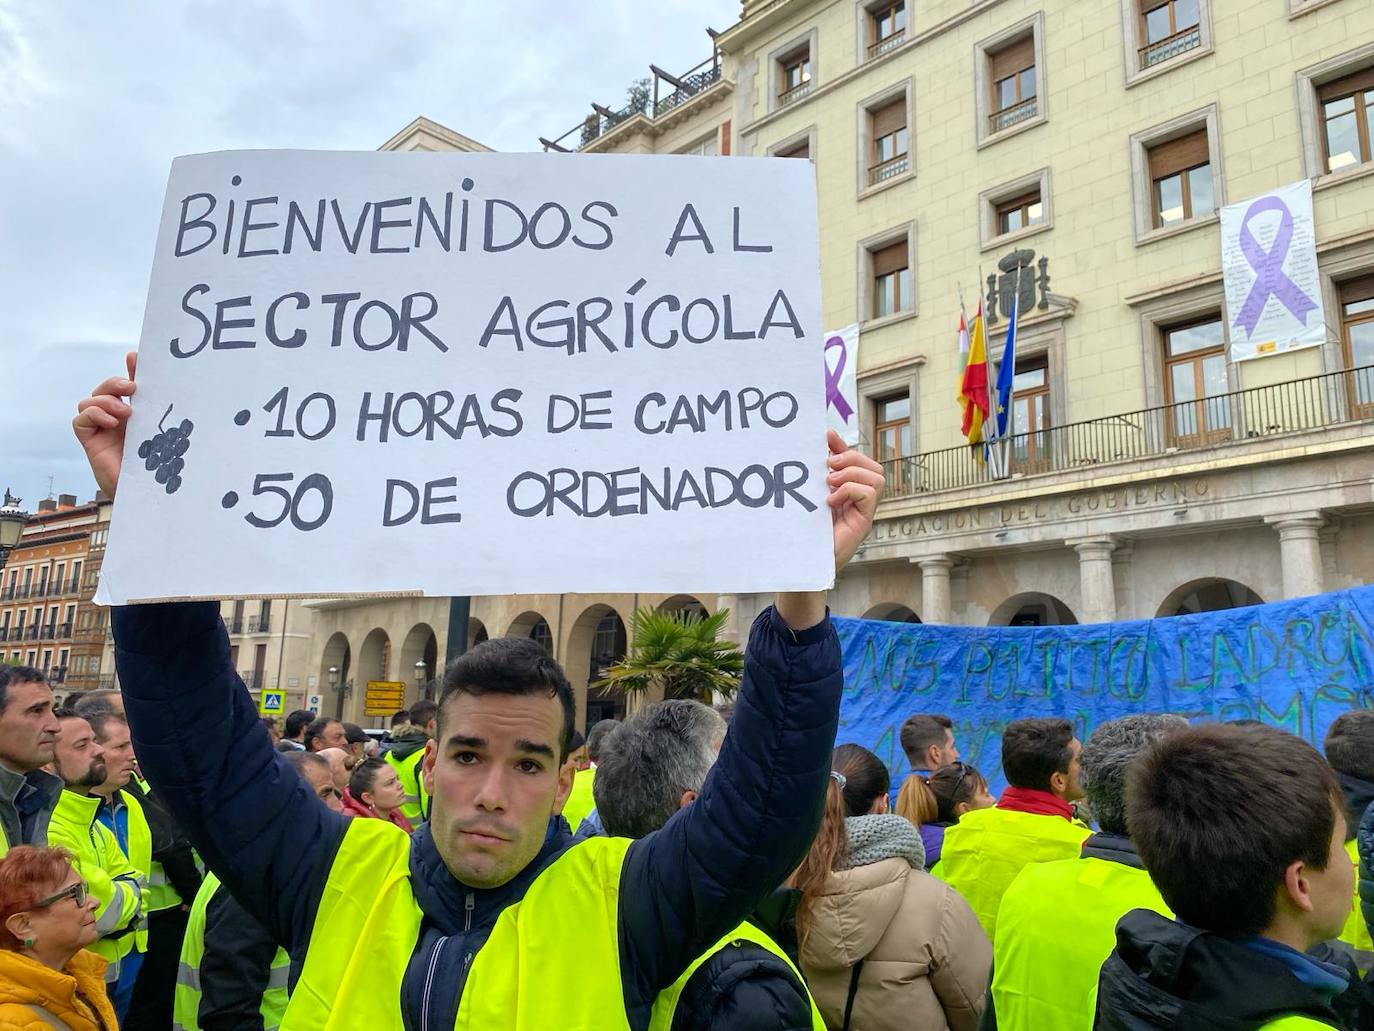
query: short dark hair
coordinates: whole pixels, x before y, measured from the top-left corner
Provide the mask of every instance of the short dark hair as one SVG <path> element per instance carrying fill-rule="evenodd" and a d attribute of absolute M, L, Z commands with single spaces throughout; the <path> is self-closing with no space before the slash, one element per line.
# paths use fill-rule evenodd
<path fill-rule="evenodd" d="M 989 787 L 985 777 L 973 765 L 960 761 L 944 765 L 933 772 L 927 782 L 928 787 L 937 804 L 936 822 L 950 824 L 959 822 L 959 815 L 954 811 L 960 803 L 972 804 L 975 797 L 981 792 L 987 792 Z"/>
<path fill-rule="evenodd" d="M 1184 728 L 1158 742 L 1137 761 L 1127 777 L 1127 818 L 1138 853 L 1168 906 L 1182 922 L 1232 939 L 1260 934 L 1274 919 L 1276 896 L 1288 866 L 1297 859 L 1320 871 L 1327 865 L 1336 816 L 1345 806 L 1333 771 L 1311 745 L 1295 736 L 1267 726 L 1203 725 Z"/>
<path fill-rule="evenodd" d="M 599 721 L 590 728 L 586 736 L 586 744 L 590 761 L 599 763 L 606 749 L 606 744 L 610 737 L 621 725 L 616 719 L 604 719 Z"/>
<path fill-rule="evenodd" d="M 390 717 L 390 726 L 395 727 L 404 724 L 409 724 L 411 717 L 409 710 L 399 710 Z"/>
<path fill-rule="evenodd" d="M 1374 709 L 1358 709 L 1341 714 L 1329 727 L 1324 744 L 1327 761 L 1338 773 L 1368 781 L 1374 781 Z M 1349 828 L 1347 833 L 1354 834 L 1354 828 Z"/>
<path fill-rule="evenodd" d="M 1052 774 L 1066 772 L 1072 763 L 1072 753 L 1069 746 L 1075 735 L 1072 723 L 1064 718 L 1026 718 L 1010 723 L 1002 735 L 1001 756 L 1004 774 L 1009 784 L 1019 788 L 1049 791 Z"/>
<path fill-rule="evenodd" d="M 343 725 L 345 732 L 346 741 L 350 744 L 357 743 L 367 743 L 370 739 L 366 733 L 360 726 L 345 721 Z"/>
<path fill-rule="evenodd" d="M 380 758 L 369 758 L 359 763 L 353 770 L 350 777 L 348 787 L 350 793 L 357 801 L 362 802 L 361 793 L 372 790 L 377 776 L 388 764 Z"/>
<path fill-rule="evenodd" d="M 586 740 L 584 736 L 581 732 L 574 729 L 568 745 L 569 752 L 573 752 L 585 746 Z"/>
<path fill-rule="evenodd" d="M 18 665 L 0 664 L 0 716 L 8 705 L 8 693 L 10 684 L 33 683 L 45 684 L 49 681 L 43 672 L 33 667 Z"/>
<path fill-rule="evenodd" d="M 321 717 L 310 723 L 306 728 L 302 743 L 307 751 L 311 751 L 311 743 L 322 737 L 330 724 L 341 723 L 335 717 Z"/>
<path fill-rule="evenodd" d="M 442 691 L 438 705 L 436 732 L 441 734 L 445 711 L 451 698 L 460 694 L 476 696 L 495 694 L 518 696 L 540 694 L 557 699 L 563 711 L 563 725 L 559 742 L 559 762 L 567 758 L 575 720 L 575 704 L 573 691 L 561 667 L 538 642 L 528 638 L 492 638 L 475 646 L 449 664 L 444 673 Z M 417 706 L 412 706 L 412 719 Z"/>
<path fill-rule="evenodd" d="M 316 718 L 316 714 L 309 710 L 295 710 L 286 717 L 284 735 L 288 739 L 296 740 L 300 735 Z"/>
<path fill-rule="evenodd" d="M 952 722 L 949 717 L 938 714 L 917 714 L 908 718 L 901 726 L 899 736 L 901 746 L 913 768 L 924 765 L 923 753 L 932 745 L 944 746 L 947 734 L 952 732 Z"/>
<path fill-rule="evenodd" d="M 431 719 L 437 719 L 439 705 L 428 699 L 420 699 L 409 708 L 409 722 L 423 730 L 425 726 Z"/>

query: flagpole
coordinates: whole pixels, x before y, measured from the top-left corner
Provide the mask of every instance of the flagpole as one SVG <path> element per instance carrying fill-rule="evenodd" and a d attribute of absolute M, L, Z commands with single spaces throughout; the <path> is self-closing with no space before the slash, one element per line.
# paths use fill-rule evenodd
<path fill-rule="evenodd" d="M 991 435 L 985 434 L 985 455 L 993 480 L 1004 478 L 1001 469 L 1000 427 L 998 425 L 997 406 L 994 400 L 994 388 L 1000 374 L 1000 360 L 994 359 L 991 341 L 987 340 L 987 355 L 990 374 L 988 380 L 988 405 L 991 427 Z M 979 274 L 981 283 L 982 269 L 980 264 Z M 985 338 L 987 337 L 985 315 Z"/>

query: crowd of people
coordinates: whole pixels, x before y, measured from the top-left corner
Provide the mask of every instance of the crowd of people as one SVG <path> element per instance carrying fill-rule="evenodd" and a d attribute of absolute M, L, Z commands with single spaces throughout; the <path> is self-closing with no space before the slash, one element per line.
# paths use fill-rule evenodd
<path fill-rule="evenodd" d="M 0 667 L 0 1028 L 133 1029 L 596 1029 L 1089 1029 L 1374 1028 L 1369 978 L 1374 897 L 1374 710 L 1352 710 L 1331 723 L 1323 755 L 1297 736 L 1260 724 L 1194 725 L 1172 714 L 1133 714 L 1095 727 L 1082 743 L 1068 719 L 1015 719 L 1001 733 L 1002 792 L 961 756 L 948 715 L 914 713 L 899 734 L 912 773 L 897 783 L 872 750 L 837 739 L 842 670 L 823 592 L 779 595 L 751 627 L 741 688 L 728 707 L 671 699 L 577 733 L 575 696 L 561 668 L 534 640 L 487 640 L 447 666 L 434 701 L 397 714 L 384 742 L 341 720 L 295 711 L 278 727 L 260 717 L 230 662 L 225 627 L 213 602 L 140 605 L 113 612 L 121 691 L 93 691 L 54 708 L 51 687 L 37 669 Z M 830 438 L 829 483 L 837 570 L 870 531 L 883 478 L 877 464 Z M 115 494 L 133 367 L 83 400 L 75 425 L 102 490 Z"/>

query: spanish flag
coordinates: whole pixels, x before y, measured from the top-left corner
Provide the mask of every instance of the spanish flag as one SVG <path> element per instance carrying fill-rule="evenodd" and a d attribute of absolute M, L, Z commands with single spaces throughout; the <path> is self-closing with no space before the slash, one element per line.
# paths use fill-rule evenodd
<path fill-rule="evenodd" d="M 971 445 L 981 443 L 984 439 L 983 427 L 991 409 L 988 390 L 988 366 L 982 305 L 981 300 L 970 332 L 965 327 L 965 320 L 961 312 L 961 342 L 966 331 L 969 339 L 967 360 L 964 365 L 961 377 L 958 398 L 963 411 L 961 431 Z"/>

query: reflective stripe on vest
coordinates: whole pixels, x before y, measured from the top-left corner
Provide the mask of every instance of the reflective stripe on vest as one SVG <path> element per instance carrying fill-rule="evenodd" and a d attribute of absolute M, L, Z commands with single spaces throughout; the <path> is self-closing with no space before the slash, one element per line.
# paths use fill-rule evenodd
<path fill-rule="evenodd" d="M 174 1031 L 199 1031 L 199 1009 L 202 999 L 200 968 L 205 949 L 205 930 L 208 906 L 221 885 L 217 877 L 210 873 L 203 882 L 192 905 L 182 946 L 174 998 Z M 287 1006 L 290 960 L 285 950 L 279 947 L 272 960 L 267 987 L 261 1000 L 260 1009 L 265 1031 L 277 1031 Z"/>
<path fill-rule="evenodd" d="M 1057 816 L 1032 814 L 992 807 L 965 813 L 955 825 L 946 829 L 939 863 L 933 875 L 955 888 L 969 904 L 994 945 L 998 909 L 1004 894 L 1021 870 L 1028 864 L 1079 858 L 1083 841 L 1092 833 L 1089 828 Z"/>
<path fill-rule="evenodd" d="M 1099 858 L 1078 858 L 1029 865 L 1022 870 L 1003 897 L 997 916 L 998 935 L 994 948 L 992 993 L 999 1031 L 1092 1031 L 1099 971 L 1116 944 L 1115 930 L 1118 920 L 1132 909 L 1148 909 L 1173 918 L 1146 870 Z"/>
<path fill-rule="evenodd" d="M 520 901 L 505 908 L 470 965 L 454 1026 L 463 1031 L 629 1031 L 619 970 L 618 907 L 621 868 L 631 840 L 600 837 L 575 844 L 538 876 Z M 281 1025 L 282 1031 L 402 1030 L 401 984 L 419 936 L 422 915 L 409 883 L 409 837 L 393 824 L 377 820 L 351 820 L 324 887 L 304 965 Z M 720 943 L 729 948 L 737 939 L 755 940 L 752 930 L 738 930 Z M 673 987 L 673 1004 L 696 964 Z M 578 928 L 576 948 L 568 947 L 569 927 Z M 445 1012 L 452 1009 L 453 999 L 434 1000 Z"/>

